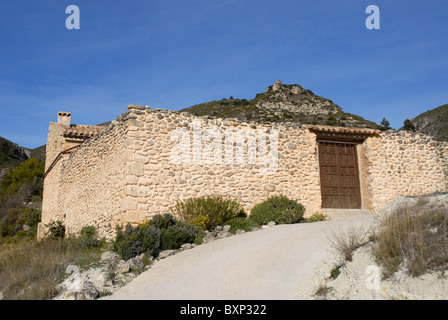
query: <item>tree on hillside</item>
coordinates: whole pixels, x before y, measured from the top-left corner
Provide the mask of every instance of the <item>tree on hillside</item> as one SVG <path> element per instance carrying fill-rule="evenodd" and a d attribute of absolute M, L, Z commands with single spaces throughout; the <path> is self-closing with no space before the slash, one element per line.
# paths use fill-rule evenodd
<path fill-rule="evenodd" d="M 416 128 L 415 127 L 411 120 L 407 119 L 405 120 L 404 121 L 404 125 L 403 129 L 407 131 L 415 131 Z"/>
<path fill-rule="evenodd" d="M 21 163 L 16 168 L 10 168 L 4 175 L 0 184 L 0 197 L 8 197 L 17 195 L 21 193 L 26 193 L 26 196 L 42 196 L 42 192 L 44 168 L 44 163 L 34 158 L 29 158 L 29 159 Z"/>
<path fill-rule="evenodd" d="M 31 236 L 35 236 L 37 228 L 37 224 L 40 220 L 41 209 L 30 207 L 30 202 L 40 202 L 42 198 L 43 188 L 44 162 L 40 161 L 35 158 L 29 158 L 28 160 L 21 162 L 18 166 L 10 168 L 4 175 L 0 183 L 0 244 L 5 237 L 13 237 L 18 234 Z"/>
<path fill-rule="evenodd" d="M 379 129 L 383 131 L 385 131 L 391 129 L 390 124 L 390 122 L 385 118 L 383 118 L 380 124 Z"/>

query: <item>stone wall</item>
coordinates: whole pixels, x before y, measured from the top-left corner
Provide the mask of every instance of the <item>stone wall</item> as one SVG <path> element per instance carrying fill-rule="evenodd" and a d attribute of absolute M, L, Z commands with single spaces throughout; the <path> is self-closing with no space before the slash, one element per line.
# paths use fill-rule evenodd
<path fill-rule="evenodd" d="M 194 117 L 187 114 L 166 110 L 134 109 L 129 111 L 135 115 L 134 125 L 130 126 L 126 144 L 129 157 L 123 206 L 126 210 L 126 220 L 134 223 L 142 221 L 145 217 L 160 213 L 169 212 L 169 208 L 179 200 L 205 195 L 220 195 L 232 197 L 238 201 L 248 210 L 254 205 L 265 200 L 271 195 L 284 194 L 303 203 L 309 214 L 320 210 L 320 195 L 315 136 L 306 130 L 297 126 L 280 126 L 277 135 L 270 132 L 274 127 L 252 123 L 239 122 L 235 120 L 210 119 Z M 250 145 L 248 140 L 229 143 L 227 139 L 232 131 L 237 137 L 242 133 L 260 138 L 266 132 L 267 160 L 272 159 L 278 151 L 278 166 L 267 165 L 256 157 L 254 164 L 252 156 L 257 156 L 257 148 L 263 144 L 258 140 L 255 145 L 244 150 L 244 157 L 241 162 L 236 159 L 237 148 Z M 189 154 L 181 161 L 173 161 L 173 150 L 180 146 L 183 140 Z M 278 148 L 269 149 L 274 143 L 278 136 Z M 215 150 L 221 150 L 220 156 L 213 156 Z M 206 157 L 209 148 L 212 149 L 211 157 Z M 272 175 L 263 171 L 270 168 Z M 227 158 L 231 153 L 233 158 Z"/>
<path fill-rule="evenodd" d="M 116 122 L 96 136 L 83 143 L 72 153 L 59 161 L 49 173 L 44 182 L 44 195 L 42 221 L 40 226 L 41 232 L 38 236 L 42 237 L 46 230 L 45 226 L 54 221 L 62 221 L 66 228 L 66 233 L 70 235 L 79 235 L 82 228 L 88 226 L 95 226 L 98 231 L 98 236 L 110 239 L 114 234 L 116 224 L 123 224 L 121 202 L 125 177 L 125 143 L 127 122 Z M 49 140 L 56 140 L 53 136 L 60 131 L 57 124 L 50 123 Z M 47 161 L 46 168 L 55 158 L 57 153 L 47 149 Z"/>
<path fill-rule="evenodd" d="M 59 192 L 60 188 L 60 182 L 62 179 L 63 175 L 61 171 L 61 167 L 62 161 L 54 162 L 60 152 L 66 150 L 79 144 L 68 141 L 63 137 L 63 127 L 56 123 L 50 122 L 46 147 L 46 157 L 45 170 L 48 174 L 44 180 L 44 187 L 42 209 L 42 221 L 38 233 L 38 237 L 40 237 L 44 231 L 44 227 L 52 221 L 57 221 L 60 210 Z M 50 165 L 54 165 L 54 167 L 49 171 Z"/>
<path fill-rule="evenodd" d="M 111 126 L 96 137 L 86 142 L 75 152 L 62 162 L 63 177 L 60 182 L 60 194 L 59 198 L 60 208 L 60 213 L 65 215 L 65 224 L 69 234 L 79 234 L 82 228 L 88 226 L 95 226 L 99 232 L 98 236 L 109 238 L 113 237 L 116 225 L 124 224 L 121 203 L 123 196 L 123 189 L 126 180 L 125 169 L 126 162 L 125 139 L 127 132 L 127 121 L 121 121 Z"/>
<path fill-rule="evenodd" d="M 398 197 L 424 195 L 447 190 L 448 153 L 447 144 L 433 139 L 432 137 L 405 131 L 389 131 L 381 134 L 379 138 L 368 138 L 364 144 L 367 167 L 366 167 L 368 179 L 367 183 L 369 195 L 372 200 L 371 209 L 376 212 L 382 210 L 387 203 Z"/>
<path fill-rule="evenodd" d="M 42 224 L 60 220 L 65 224 L 68 234 L 78 235 L 83 227 L 94 225 L 100 237 L 113 238 L 116 225 L 141 222 L 152 215 L 169 212 L 175 201 L 205 195 L 219 195 L 228 196 L 240 202 L 248 212 L 255 204 L 265 201 L 269 196 L 283 194 L 302 203 L 306 209 L 306 216 L 321 211 L 321 200 L 316 135 L 305 126 L 285 123 L 273 126 L 251 122 L 241 122 L 234 119 L 215 119 L 207 117 L 197 117 L 175 111 L 129 106 L 128 110 L 97 136 L 86 141 L 74 152 L 59 162 L 45 180 Z M 363 208 L 378 212 L 394 198 L 447 191 L 448 146 L 429 137 L 405 132 L 387 132 L 366 139 L 358 148 L 362 192 Z M 46 151 L 54 154 L 62 147 L 50 143 Z M 58 130 L 49 130 L 49 141 L 57 140 Z M 52 159 L 47 152 L 47 162 Z"/>

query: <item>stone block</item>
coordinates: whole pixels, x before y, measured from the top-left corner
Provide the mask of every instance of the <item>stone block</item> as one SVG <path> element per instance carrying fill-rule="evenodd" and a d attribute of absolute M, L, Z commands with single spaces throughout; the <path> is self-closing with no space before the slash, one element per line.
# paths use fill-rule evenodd
<path fill-rule="evenodd" d="M 151 192 L 149 188 L 146 186 L 131 185 L 127 185 L 126 187 L 125 185 L 125 194 L 129 196 L 136 197 L 144 197 L 149 196 Z"/>
<path fill-rule="evenodd" d="M 139 178 L 135 176 L 131 176 L 129 175 L 125 177 L 125 182 L 128 184 L 132 184 L 134 185 L 138 183 L 139 179 Z"/>
<path fill-rule="evenodd" d="M 264 187 L 265 190 L 271 192 L 276 190 L 276 186 L 272 184 L 265 184 Z"/>
<path fill-rule="evenodd" d="M 138 184 L 146 186 L 148 186 L 152 184 L 152 179 L 143 177 L 138 180 Z"/>
<path fill-rule="evenodd" d="M 134 161 L 136 162 L 145 164 L 149 162 L 149 158 L 148 157 L 137 154 L 135 154 L 134 157 Z"/>
<path fill-rule="evenodd" d="M 145 216 L 145 212 L 136 210 L 132 210 L 134 211 L 127 211 L 125 214 L 125 223 L 129 223 L 134 224 L 140 223 L 144 220 Z"/>
<path fill-rule="evenodd" d="M 123 211 L 134 210 L 138 209 L 137 208 L 137 200 L 136 202 L 135 198 L 130 197 L 127 197 L 122 200 L 122 206 L 121 206 Z"/>
<path fill-rule="evenodd" d="M 144 171 L 144 165 L 141 163 L 129 163 L 127 166 L 127 168 L 126 173 L 130 175 L 141 176 L 143 175 Z"/>

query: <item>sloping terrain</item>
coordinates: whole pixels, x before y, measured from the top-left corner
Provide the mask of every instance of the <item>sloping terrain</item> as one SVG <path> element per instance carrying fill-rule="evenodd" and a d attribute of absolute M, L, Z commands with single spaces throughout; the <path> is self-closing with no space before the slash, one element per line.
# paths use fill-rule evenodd
<path fill-rule="evenodd" d="M 448 104 L 446 104 L 427 111 L 417 116 L 411 120 L 415 127 L 417 132 L 420 132 L 434 137 L 439 140 L 444 141 L 448 141 Z"/>
<path fill-rule="evenodd" d="M 334 228 L 345 230 L 354 225 L 367 229 L 373 220 L 373 214 L 359 214 L 344 218 L 314 223 L 304 223 L 285 225 L 277 225 L 270 228 L 258 230 L 213 241 L 179 253 L 159 261 L 148 270 L 111 295 L 101 298 L 107 300 L 180 300 L 206 300 L 210 299 L 223 300 L 264 300 L 279 299 L 288 300 L 301 298 L 301 294 L 315 288 L 306 288 L 307 284 L 317 268 L 327 261 L 332 260 L 334 255 L 329 238 Z"/>
<path fill-rule="evenodd" d="M 22 161 L 27 159 L 31 156 L 31 152 L 27 149 L 20 147 L 16 144 L 6 139 L 0 137 L 0 167 L 6 167 L 10 165 L 16 165 Z"/>
<path fill-rule="evenodd" d="M 41 161 L 45 161 L 45 145 L 34 149 L 30 149 L 24 148 L 4 138 L 0 137 L 0 179 L 9 167 L 15 167 L 20 163 L 30 158 L 30 157 L 34 157 Z"/>
<path fill-rule="evenodd" d="M 359 127 L 377 128 L 379 126 L 375 122 L 369 121 L 359 116 L 344 112 L 343 109 L 330 100 L 316 95 L 310 90 L 305 89 L 297 84 L 282 84 L 279 80 L 277 83 L 268 87 L 264 93 L 257 94 L 255 98 L 250 100 L 233 98 L 203 103 L 180 110 L 182 112 L 187 112 L 197 116 L 210 116 L 222 118 L 235 118 L 245 121 L 268 122 L 293 122 L 303 124 L 314 124 Z"/>

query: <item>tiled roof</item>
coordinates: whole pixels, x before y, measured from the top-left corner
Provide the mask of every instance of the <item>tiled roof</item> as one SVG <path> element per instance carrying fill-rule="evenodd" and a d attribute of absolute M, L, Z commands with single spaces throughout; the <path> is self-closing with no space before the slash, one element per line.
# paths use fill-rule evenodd
<path fill-rule="evenodd" d="M 313 125 L 307 125 L 307 129 L 315 131 L 322 133 L 336 133 L 351 134 L 349 133 L 360 135 L 370 135 L 379 134 L 380 132 L 379 130 L 368 128 L 343 127 L 337 126 L 314 125 Z"/>
<path fill-rule="evenodd" d="M 63 136 L 66 138 L 85 139 L 83 140 L 88 139 L 98 134 L 105 127 L 101 126 L 100 126 L 78 125 L 70 125 L 70 127 L 63 127 Z"/>

